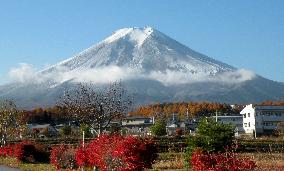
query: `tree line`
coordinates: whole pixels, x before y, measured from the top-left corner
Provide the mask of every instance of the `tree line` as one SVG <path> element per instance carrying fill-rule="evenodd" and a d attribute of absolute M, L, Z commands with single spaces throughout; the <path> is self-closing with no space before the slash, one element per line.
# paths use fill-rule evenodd
<path fill-rule="evenodd" d="M 148 117 L 154 116 L 162 113 L 163 114 L 168 117 L 171 117 L 173 113 L 178 114 L 182 118 L 186 117 L 187 111 L 188 110 L 189 117 L 205 116 L 209 116 L 214 115 L 216 111 L 220 114 L 230 115 L 237 114 L 243 109 L 244 105 L 235 104 L 233 108 L 230 104 L 223 103 L 209 102 L 183 102 L 179 103 L 177 102 L 175 103 L 160 103 L 140 106 L 133 110 L 128 113 L 129 115 L 134 116 L 139 116 L 137 115 Z M 56 105 L 56 106 L 44 108 L 38 107 L 31 110 L 25 110 L 21 111 L 23 116 L 21 123 L 59 123 L 69 121 L 65 114 L 69 111 L 67 109 L 61 106 Z M 260 105 L 271 105 L 275 106 L 284 105 L 284 100 L 279 101 L 265 101 L 258 104 Z"/>
<path fill-rule="evenodd" d="M 148 117 L 162 114 L 168 117 L 171 117 L 173 113 L 178 114 L 178 115 L 181 119 L 187 117 L 187 112 L 189 116 L 189 117 L 194 118 L 192 117 L 206 116 L 210 116 L 215 115 L 216 112 L 223 115 L 232 115 L 239 114 L 240 110 L 242 110 L 243 106 L 244 105 L 236 105 L 230 106 L 232 105 L 224 103 L 208 102 L 184 102 L 180 103 L 177 102 L 173 103 L 161 103 L 142 106 L 138 107 L 135 111 L 129 112 L 130 115 L 140 115 Z"/>

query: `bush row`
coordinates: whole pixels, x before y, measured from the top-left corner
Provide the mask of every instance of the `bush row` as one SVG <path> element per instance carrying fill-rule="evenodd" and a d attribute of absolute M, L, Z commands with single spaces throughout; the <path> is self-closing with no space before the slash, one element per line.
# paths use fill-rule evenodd
<path fill-rule="evenodd" d="M 247 157 L 241 157 L 236 153 L 232 151 L 210 153 L 205 151 L 203 151 L 200 149 L 196 149 L 193 153 L 191 159 L 192 170 L 195 171 L 246 171 L 250 171 L 256 168 L 256 164 L 251 158 Z"/>
<path fill-rule="evenodd" d="M 141 139 L 132 136 L 128 136 L 124 137 L 119 135 L 108 136 L 110 135 L 101 135 L 101 136 L 92 141 L 88 144 L 84 146 L 82 145 L 75 149 L 70 147 L 64 146 L 58 146 L 52 149 L 51 156 L 51 162 L 57 169 L 62 168 L 68 168 L 73 169 L 79 167 L 89 167 L 93 168 L 95 167 L 102 171 L 113 170 L 122 170 L 126 171 L 137 170 L 142 170 L 145 168 L 151 168 L 154 161 L 157 157 L 157 151 L 155 147 L 153 142 L 149 140 L 145 141 Z"/>
<path fill-rule="evenodd" d="M 49 161 L 49 150 L 46 146 L 36 143 L 29 141 L 24 141 L 17 144 L 0 147 L 0 156 L 5 157 L 16 157 L 18 161 L 30 163 L 48 163 Z"/>

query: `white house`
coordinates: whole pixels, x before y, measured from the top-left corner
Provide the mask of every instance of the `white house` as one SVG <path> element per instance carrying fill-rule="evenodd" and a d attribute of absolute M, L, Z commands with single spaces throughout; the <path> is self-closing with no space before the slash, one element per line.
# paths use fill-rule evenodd
<path fill-rule="evenodd" d="M 270 135 L 276 130 L 278 122 L 284 122 L 284 106 L 262 106 L 250 104 L 251 105 L 248 105 L 239 113 L 243 115 L 243 126 L 246 134 L 263 134 Z"/>

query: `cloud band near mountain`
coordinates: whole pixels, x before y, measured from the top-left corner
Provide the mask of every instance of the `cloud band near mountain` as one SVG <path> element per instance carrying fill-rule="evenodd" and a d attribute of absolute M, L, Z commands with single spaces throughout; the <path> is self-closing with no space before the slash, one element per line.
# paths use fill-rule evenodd
<path fill-rule="evenodd" d="M 239 69 L 234 71 L 230 71 L 213 74 L 209 74 L 202 72 L 201 73 L 183 72 L 167 70 L 164 72 L 157 71 L 145 72 L 140 70 L 134 69 L 125 68 L 116 66 L 110 66 L 101 68 L 91 69 L 82 69 L 70 70 L 67 68 L 61 67 L 57 67 L 53 70 L 48 72 L 41 72 L 29 64 L 21 63 L 19 67 L 10 69 L 9 73 L 9 77 L 11 81 L 15 82 L 28 83 L 42 83 L 47 81 L 57 84 L 67 81 L 80 82 L 91 82 L 99 84 L 103 84 L 113 82 L 118 80 L 127 81 L 137 79 L 146 79 L 155 80 L 160 82 L 167 86 L 171 85 L 182 84 L 189 84 L 199 82 L 221 82 L 229 84 L 233 84 L 251 80 L 256 76 L 253 72 L 243 69 Z"/>

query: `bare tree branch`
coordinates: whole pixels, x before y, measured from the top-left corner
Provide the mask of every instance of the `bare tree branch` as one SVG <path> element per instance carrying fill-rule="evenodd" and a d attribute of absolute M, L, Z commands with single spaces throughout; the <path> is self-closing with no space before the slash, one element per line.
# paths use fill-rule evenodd
<path fill-rule="evenodd" d="M 101 134 L 104 129 L 109 126 L 110 122 L 115 119 L 119 118 L 127 113 L 132 103 L 128 95 L 126 90 L 119 81 L 114 83 L 110 84 L 108 88 L 101 92 L 93 90 L 94 86 L 93 84 L 81 84 L 83 83 L 78 84 L 76 88 L 72 90 L 66 90 L 60 100 L 58 105 L 66 109 L 71 118 L 81 123 L 87 124 L 97 132 L 97 134 Z"/>

